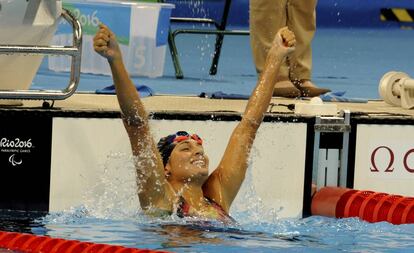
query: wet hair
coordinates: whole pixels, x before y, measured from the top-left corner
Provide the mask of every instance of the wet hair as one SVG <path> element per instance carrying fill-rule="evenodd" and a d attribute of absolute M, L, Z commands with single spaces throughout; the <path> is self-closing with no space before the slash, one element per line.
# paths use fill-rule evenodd
<path fill-rule="evenodd" d="M 157 147 L 161 155 L 163 162 L 164 168 L 168 162 L 172 152 L 177 143 L 183 141 L 183 140 L 192 139 L 196 140 L 198 143 L 202 144 L 202 140 L 198 135 L 194 134 L 190 135 L 188 132 L 184 131 L 179 131 L 174 134 L 171 134 L 160 139 L 157 145 Z"/>
<path fill-rule="evenodd" d="M 157 146 L 157 147 L 162 157 L 164 168 L 168 162 L 170 156 L 176 144 L 172 141 L 175 139 L 175 134 L 173 134 L 161 138 L 158 143 Z"/>

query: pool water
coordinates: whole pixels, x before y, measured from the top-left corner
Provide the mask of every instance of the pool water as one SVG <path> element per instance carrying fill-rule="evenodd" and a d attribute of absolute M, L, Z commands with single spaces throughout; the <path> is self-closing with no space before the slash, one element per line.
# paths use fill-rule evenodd
<path fill-rule="evenodd" d="M 47 213 L 37 212 L 0 211 L 0 230 L 46 235 L 56 238 L 120 245 L 125 247 L 144 248 L 177 252 L 400 252 L 414 247 L 414 225 L 394 225 L 385 222 L 377 223 L 367 223 L 356 218 L 338 219 L 315 216 L 303 218 L 279 218 L 278 213 L 284 206 L 273 209 L 264 205 L 256 193 L 251 181 L 252 177 L 251 172 L 253 168 L 249 169 L 244 183 L 249 188 L 240 192 L 229 213 L 238 222 L 227 226 L 218 222 L 209 222 L 190 219 L 181 219 L 174 215 L 162 218 L 151 218 L 142 214 L 140 210 L 133 173 L 135 168 L 125 161 L 121 153 L 109 157 L 105 165 L 105 171 L 84 194 L 81 205 L 71 207 L 64 211 Z M 130 171 L 129 177 L 117 176 L 120 168 Z"/>
<path fill-rule="evenodd" d="M 64 211 L 47 213 L 35 212 L 0 211 L 0 230 L 29 233 L 66 239 L 118 245 L 136 248 L 144 248 L 177 252 L 370 252 L 400 252 L 414 247 L 412 236 L 414 232 L 414 225 L 393 225 L 389 223 L 367 223 L 356 218 L 338 219 L 316 216 L 304 218 L 279 218 L 278 213 L 284 206 L 273 209 L 264 205 L 253 188 L 251 172 L 253 168 L 249 168 L 244 183 L 249 187 L 239 193 L 235 202 L 231 207 L 230 214 L 238 222 L 230 225 L 225 225 L 216 221 L 202 221 L 189 218 L 181 219 L 174 215 L 162 218 L 151 218 L 141 213 L 135 187 L 134 167 L 125 162 L 123 154 L 117 154 L 109 157 L 105 165 L 105 171 L 90 189 L 85 191 L 81 205 L 72 207 Z M 129 178 L 117 176 L 119 167 L 130 172 Z"/>
<path fill-rule="evenodd" d="M 38 213 L 27 214 L 12 212 L 3 212 L 1 216 L 0 229 L 8 231 L 18 231 L 67 239 L 113 244 L 129 247 L 155 249 L 176 252 L 398 252 L 411 250 L 414 245 L 412 238 L 414 231 L 414 225 L 402 225 L 396 226 L 385 222 L 370 224 L 354 218 L 342 219 L 337 219 L 315 216 L 302 219 L 289 219 L 259 220 L 251 217 L 259 216 L 245 213 L 238 213 L 232 214 L 240 223 L 230 226 L 224 226 L 219 224 L 199 225 L 172 217 L 164 219 L 149 219 L 142 215 L 138 214 L 120 219 L 115 213 L 116 218 L 106 217 L 97 218 L 89 214 L 85 208 L 76 208 L 69 211 L 42 215 Z"/>

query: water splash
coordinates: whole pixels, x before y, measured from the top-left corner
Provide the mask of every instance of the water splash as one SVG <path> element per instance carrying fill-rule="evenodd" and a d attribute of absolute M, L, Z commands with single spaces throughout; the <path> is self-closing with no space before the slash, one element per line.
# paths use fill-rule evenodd
<path fill-rule="evenodd" d="M 258 195 L 255 188 L 253 181 L 253 177 L 252 170 L 254 169 L 253 158 L 261 157 L 260 150 L 253 146 L 248 163 L 248 168 L 246 174 L 245 180 L 243 183 L 244 186 L 238 194 L 239 199 L 232 208 L 235 212 L 231 214 L 239 221 L 242 226 L 254 226 L 267 220 L 268 221 L 273 222 L 277 220 L 277 211 L 272 209 L 267 209 Z"/>
<path fill-rule="evenodd" d="M 104 165 L 104 173 L 97 180 L 95 185 L 91 187 L 90 191 L 85 193 L 84 199 L 85 207 L 89 215 L 98 218 L 123 219 L 125 218 L 136 217 L 139 212 L 138 188 L 136 182 L 136 175 L 134 163 L 134 159 L 126 154 L 120 153 L 113 153 L 108 156 Z"/>

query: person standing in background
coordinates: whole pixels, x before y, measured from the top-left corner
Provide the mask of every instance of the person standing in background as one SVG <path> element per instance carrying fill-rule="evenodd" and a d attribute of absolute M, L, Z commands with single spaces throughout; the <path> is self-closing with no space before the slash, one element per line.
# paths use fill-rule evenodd
<path fill-rule="evenodd" d="M 257 72 L 260 75 L 263 69 L 268 51 L 271 46 L 276 33 L 279 29 L 286 26 L 295 33 L 297 42 L 295 52 L 288 57 L 280 69 L 279 77 L 275 84 L 273 96 L 287 97 L 291 98 L 303 96 L 304 97 L 314 97 L 329 92 L 330 89 L 320 88 L 311 82 L 312 62 L 312 52 L 311 43 L 316 30 L 316 14 L 315 12 L 317 0 L 250 0 L 249 6 L 250 12 L 250 37 L 253 56 Z"/>

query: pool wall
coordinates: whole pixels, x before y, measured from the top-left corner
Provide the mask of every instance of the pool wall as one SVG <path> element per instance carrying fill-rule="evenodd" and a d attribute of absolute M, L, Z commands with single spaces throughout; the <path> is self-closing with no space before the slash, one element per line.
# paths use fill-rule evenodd
<path fill-rule="evenodd" d="M 126 199 L 124 209 L 137 210 L 139 205 L 136 193 L 135 170 L 132 161 L 129 141 L 118 112 L 110 113 L 59 112 L 58 111 L 5 111 L 0 117 L 12 119 L 2 127 L 0 146 L 0 162 L 4 172 L 0 186 L 0 209 L 55 211 L 61 211 L 100 202 L 102 206 L 111 206 L 120 199 Z M 305 172 L 308 156 L 306 152 L 308 127 L 305 120 L 267 118 L 260 128 L 252 152 L 249 171 L 244 184 L 231 208 L 240 210 L 250 207 L 246 203 L 259 203 L 262 210 L 277 210 L 278 217 L 302 217 L 304 196 L 310 192 L 310 186 L 305 188 Z M 218 117 L 213 114 L 198 115 L 194 113 L 156 115 L 151 122 L 156 139 L 179 130 L 184 130 L 197 133 L 205 139 L 204 146 L 210 160 L 210 170 L 218 165 L 232 131 L 240 119 L 237 115 L 223 115 Z M 38 128 L 32 130 L 24 128 L 28 125 Z"/>
<path fill-rule="evenodd" d="M 135 178 L 129 143 L 118 111 L 96 111 L 28 108 L 24 109 L 2 108 L 0 112 L 2 124 L 0 135 L 0 164 L 3 172 L 0 181 L 0 209 L 50 211 L 60 211 L 87 205 L 100 205 L 132 210 L 138 209 Z M 315 118 L 307 116 L 268 114 L 260 128 L 251 155 L 250 167 L 244 184 L 230 211 L 242 211 L 254 205 L 260 210 L 274 211 L 278 217 L 300 217 L 309 215 L 311 185 L 313 169 L 324 171 L 326 179 L 318 183 L 319 187 L 339 185 L 332 175 L 341 174 L 339 150 L 348 147 L 346 187 L 364 190 L 372 190 L 414 197 L 411 183 L 414 178 L 414 147 L 411 140 L 414 136 L 414 120 L 409 117 L 366 117 L 356 114 L 351 116 L 349 146 L 344 146 L 341 132 L 321 135 L 319 146 L 314 151 Z M 218 164 L 232 130 L 240 119 L 240 114 L 228 112 L 159 112 L 153 113 L 151 122 L 155 139 L 179 130 L 196 132 L 205 139 L 205 148 L 210 157 L 210 168 L 214 169 Z M 319 154 L 318 163 L 314 166 L 315 154 Z"/>

